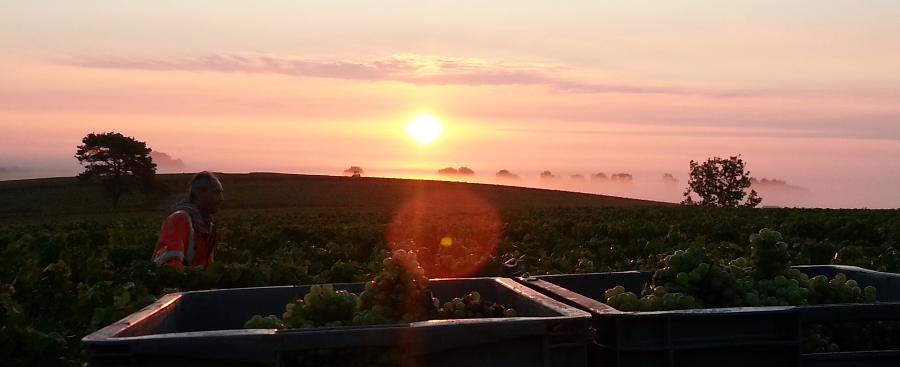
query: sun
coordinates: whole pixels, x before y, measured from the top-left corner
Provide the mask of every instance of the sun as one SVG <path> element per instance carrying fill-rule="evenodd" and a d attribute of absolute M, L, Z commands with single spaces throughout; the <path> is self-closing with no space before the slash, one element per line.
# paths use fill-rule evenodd
<path fill-rule="evenodd" d="M 406 130 L 408 134 L 412 139 L 421 144 L 429 144 L 439 137 L 443 131 L 443 126 L 439 120 L 433 116 L 428 114 L 422 114 L 413 118 L 406 126 Z"/>

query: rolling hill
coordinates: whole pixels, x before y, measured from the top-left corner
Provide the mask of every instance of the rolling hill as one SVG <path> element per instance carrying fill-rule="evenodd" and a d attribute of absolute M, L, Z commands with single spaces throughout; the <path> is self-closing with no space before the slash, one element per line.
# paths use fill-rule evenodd
<path fill-rule="evenodd" d="M 390 210 L 414 198 L 422 199 L 430 205 L 451 207 L 468 204 L 458 201 L 459 193 L 478 198 L 487 205 L 499 209 L 514 209 L 560 207 L 608 207 L 671 206 L 676 204 L 581 193 L 498 185 L 439 181 L 365 177 L 351 177 L 263 173 L 218 174 L 226 191 L 226 203 L 222 210 L 237 209 L 302 208 L 317 209 L 342 209 L 366 211 Z M 5 218 L 53 215 L 110 213 L 109 203 L 96 186 L 81 184 L 74 178 L 46 178 L 0 182 L 0 216 Z M 170 189 L 170 195 L 137 195 L 123 197 L 118 212 L 141 212 L 162 210 L 185 198 L 190 174 L 161 174 L 156 177 Z"/>

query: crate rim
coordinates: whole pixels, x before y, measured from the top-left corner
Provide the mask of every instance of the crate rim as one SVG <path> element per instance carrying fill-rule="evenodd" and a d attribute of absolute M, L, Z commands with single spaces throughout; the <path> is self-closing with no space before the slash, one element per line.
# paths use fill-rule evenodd
<path fill-rule="evenodd" d="M 516 278 L 516 280 L 549 295 L 556 300 L 568 304 L 577 304 L 579 308 L 588 312 L 595 317 L 686 317 L 751 314 L 755 315 L 800 312 L 802 322 L 822 322 L 821 314 L 830 310 L 850 310 L 861 307 L 870 309 L 881 314 L 886 310 L 900 309 L 900 301 L 890 302 L 878 302 L 784 306 L 738 307 L 659 311 L 620 311 L 602 302 L 555 284 L 545 279 L 568 277 L 582 275 L 593 276 L 617 274 L 650 274 L 656 270 L 647 270 L 641 271 L 633 270 L 620 272 L 606 272 L 575 274 L 551 274 Z M 791 268 L 804 269 L 826 267 L 855 272 L 894 276 L 900 278 L 900 274 L 880 272 L 855 266 L 843 265 L 798 265 Z M 867 319 L 867 315 L 861 314 L 857 316 L 861 320 Z M 900 312 L 895 319 L 900 321 Z"/>
<path fill-rule="evenodd" d="M 513 279 L 502 277 L 469 277 L 465 278 L 440 278 L 430 279 L 431 283 L 449 281 L 493 281 L 522 296 L 538 302 L 551 309 L 558 316 L 524 316 L 497 318 L 465 319 L 448 319 L 428 320 L 405 324 L 329 327 L 315 328 L 307 330 L 251 329 L 236 329 L 140 335 L 129 336 L 120 334 L 128 332 L 131 327 L 159 313 L 171 312 L 184 295 L 214 292 L 234 292 L 250 290 L 299 288 L 311 286 L 316 284 L 218 289 L 181 292 L 167 294 L 148 306 L 82 338 L 81 343 L 123 342 L 171 338 L 175 336 L 189 338 L 241 336 L 259 336 L 312 333 L 333 331 L 350 332 L 361 329 L 365 332 L 381 329 L 398 329 L 442 327 L 448 325 L 476 325 L 514 322 L 527 324 L 531 321 L 542 323 L 548 321 L 581 321 L 588 322 L 592 316 L 589 312 L 556 300 Z M 360 285 L 368 282 L 356 283 L 328 283 L 338 288 L 342 285 Z"/>

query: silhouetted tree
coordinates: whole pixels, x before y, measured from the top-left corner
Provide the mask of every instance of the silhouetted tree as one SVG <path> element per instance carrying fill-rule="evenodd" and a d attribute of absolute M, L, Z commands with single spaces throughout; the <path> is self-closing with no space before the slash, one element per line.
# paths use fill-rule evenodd
<path fill-rule="evenodd" d="M 132 195 L 135 189 L 147 193 L 157 188 L 154 184 L 156 166 L 149 155 L 152 150 L 143 142 L 138 141 L 131 137 L 126 137 L 119 133 L 110 132 L 101 134 L 92 133 L 83 138 L 83 144 L 78 146 L 75 157 L 81 165 L 85 165 L 85 171 L 77 176 L 80 181 L 87 182 L 97 181 L 103 192 L 111 198 L 113 208 L 117 207 L 121 195 Z"/>
<path fill-rule="evenodd" d="M 751 190 L 749 196 L 744 190 L 751 186 L 750 171 L 744 171 L 745 163 L 738 155 L 725 159 L 717 157 L 711 158 L 703 164 L 690 160 L 690 179 L 682 204 L 715 207 L 754 207 L 762 201 L 755 190 Z M 694 192 L 700 197 L 701 201 L 696 201 L 690 196 Z M 741 202 L 746 196 L 746 202 Z"/>
<path fill-rule="evenodd" d="M 664 173 L 662 177 L 662 181 L 666 184 L 677 184 L 678 181 L 672 174 L 668 173 Z"/>
<path fill-rule="evenodd" d="M 443 175 L 455 175 L 459 174 L 458 170 L 452 167 L 448 167 L 438 171 L 438 174 Z"/>
<path fill-rule="evenodd" d="M 607 175 L 601 172 L 602 173 L 596 173 L 591 175 L 591 180 L 594 181 L 604 181 L 608 179 Z"/>
<path fill-rule="evenodd" d="M 579 174 L 574 174 L 570 176 L 571 180 L 581 182 L 585 182 L 586 180 L 586 179 L 583 175 Z"/>
<path fill-rule="evenodd" d="M 759 180 L 755 178 L 751 178 L 751 185 L 770 186 L 781 186 L 785 187 L 789 186 L 785 180 L 772 179 L 770 180 L 766 178 Z"/>
<path fill-rule="evenodd" d="M 515 180 L 517 181 L 522 179 L 519 176 L 514 174 L 509 171 L 504 169 L 497 172 L 496 175 L 497 178 L 507 180 Z"/>
<path fill-rule="evenodd" d="M 458 169 L 458 174 L 463 175 L 475 175 L 475 172 L 467 167 L 463 166 Z"/>
<path fill-rule="evenodd" d="M 613 180 L 623 182 L 631 182 L 633 178 L 631 174 L 625 173 L 615 173 L 610 176 L 610 179 Z"/>
<path fill-rule="evenodd" d="M 174 158 L 168 154 L 162 152 L 156 151 L 152 151 L 149 155 L 156 164 L 158 168 L 162 167 L 179 168 L 184 168 L 185 166 L 183 160 Z"/>
<path fill-rule="evenodd" d="M 751 177 L 751 188 L 757 188 L 769 190 L 782 190 L 805 191 L 809 190 L 806 188 L 789 184 L 784 180 L 772 179 L 768 179 L 764 178 L 759 180 Z"/>
<path fill-rule="evenodd" d="M 344 174 L 353 177 L 361 177 L 364 172 L 362 168 L 358 166 L 351 166 L 351 167 L 345 170 L 344 169 Z"/>
<path fill-rule="evenodd" d="M 552 181 L 556 179 L 556 176 L 552 174 L 552 172 L 548 170 L 549 171 L 543 171 L 540 175 L 541 180 L 544 181 Z"/>

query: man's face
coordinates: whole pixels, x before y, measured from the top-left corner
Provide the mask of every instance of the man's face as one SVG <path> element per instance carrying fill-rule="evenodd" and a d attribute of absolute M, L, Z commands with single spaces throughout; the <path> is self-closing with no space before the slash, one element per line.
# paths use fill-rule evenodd
<path fill-rule="evenodd" d="M 200 192 L 197 197 L 196 204 L 200 212 L 208 215 L 215 214 L 224 200 L 224 191 L 220 182 L 216 179 L 209 190 Z"/>

